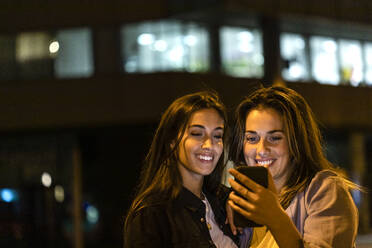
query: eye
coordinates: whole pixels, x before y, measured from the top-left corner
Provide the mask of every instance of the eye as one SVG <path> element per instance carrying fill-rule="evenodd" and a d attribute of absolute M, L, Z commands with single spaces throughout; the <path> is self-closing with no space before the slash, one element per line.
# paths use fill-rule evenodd
<path fill-rule="evenodd" d="M 191 134 L 190 132 L 191 136 L 195 136 L 196 137 L 204 135 L 201 133 L 203 132 L 191 132 Z"/>
<path fill-rule="evenodd" d="M 258 135 L 246 135 L 246 141 L 251 144 L 253 144 L 257 143 L 260 139 Z"/>
<path fill-rule="evenodd" d="M 268 141 L 272 143 L 276 143 L 283 139 L 283 137 L 279 135 L 275 135 L 268 137 Z"/>
<path fill-rule="evenodd" d="M 214 138 L 219 140 L 223 138 L 223 134 L 218 134 L 214 135 Z"/>

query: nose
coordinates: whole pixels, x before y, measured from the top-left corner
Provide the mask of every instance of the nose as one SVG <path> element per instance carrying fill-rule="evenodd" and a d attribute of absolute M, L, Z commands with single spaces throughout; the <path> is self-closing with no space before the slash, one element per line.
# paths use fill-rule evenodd
<path fill-rule="evenodd" d="M 212 145 L 212 141 L 211 137 L 207 136 L 209 137 L 206 137 L 203 141 L 202 146 L 201 144 L 201 148 L 206 149 L 207 149 L 211 148 L 213 144 Z"/>
<path fill-rule="evenodd" d="M 267 144 L 264 139 L 261 139 L 257 145 L 257 153 L 260 157 L 264 157 L 268 155 L 269 153 L 269 146 L 268 148 Z"/>

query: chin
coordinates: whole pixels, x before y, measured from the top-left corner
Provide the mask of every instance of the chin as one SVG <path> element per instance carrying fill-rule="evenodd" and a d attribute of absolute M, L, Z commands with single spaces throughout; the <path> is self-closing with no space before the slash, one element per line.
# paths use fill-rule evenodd
<path fill-rule="evenodd" d="M 211 170 L 206 170 L 201 172 L 201 173 L 203 176 L 207 176 L 211 174 L 214 170 L 215 169 Z"/>

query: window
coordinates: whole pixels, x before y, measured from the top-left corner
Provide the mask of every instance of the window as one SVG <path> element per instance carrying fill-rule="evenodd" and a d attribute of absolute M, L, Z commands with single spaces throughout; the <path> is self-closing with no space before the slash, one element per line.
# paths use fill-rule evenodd
<path fill-rule="evenodd" d="M 56 77 L 61 78 L 84 77 L 88 77 L 92 75 L 94 71 L 93 59 L 92 44 L 91 31 L 86 28 L 80 29 L 62 30 L 57 33 L 56 38 L 59 48 L 57 52 L 58 54 L 56 58 L 54 66 Z"/>
<path fill-rule="evenodd" d="M 365 65 L 365 80 L 366 84 L 371 85 L 372 85 L 372 43 L 368 42 L 369 43 L 365 43 L 364 50 L 365 59 L 363 60 L 366 62 Z"/>
<path fill-rule="evenodd" d="M 349 40 L 339 40 L 340 54 L 340 68 L 341 84 L 350 84 L 354 86 L 358 86 L 363 80 L 363 64 L 362 49 L 361 45 L 359 41 Z"/>
<path fill-rule="evenodd" d="M 90 29 L 73 29 L 69 30 L 60 30 L 54 33 L 50 32 L 26 32 L 17 34 L 13 36 L 4 36 L 0 37 L 0 67 L 5 69 L 0 71 L 0 80 L 25 79 L 35 79 L 56 77 L 60 78 L 81 77 L 91 76 L 93 73 L 93 58 L 91 34 Z"/>
<path fill-rule="evenodd" d="M 336 39 L 331 37 L 313 36 L 306 38 L 301 34 L 283 33 L 280 36 L 280 47 L 281 57 L 284 62 L 283 64 L 282 75 L 285 80 L 292 81 L 304 81 L 313 79 L 322 84 L 345 85 L 357 86 L 364 85 L 372 85 L 372 43 L 346 39 Z"/>
<path fill-rule="evenodd" d="M 264 62 L 262 43 L 262 36 L 260 31 L 252 29 L 229 27 L 223 27 L 220 32 L 221 48 L 221 56 L 222 66 L 225 73 L 233 76 L 242 77 L 255 77 L 259 78 L 263 76 L 264 72 L 263 66 Z"/>
<path fill-rule="evenodd" d="M 314 79 L 321 83 L 337 85 L 339 83 L 340 79 L 338 68 L 339 67 L 337 54 L 338 50 L 338 45 L 334 39 L 326 37 L 313 36 L 310 39 L 311 59 L 312 63 L 312 75 Z"/>
<path fill-rule="evenodd" d="M 283 33 L 280 37 L 280 46 L 281 56 L 285 64 L 285 65 L 282 71 L 283 78 L 290 81 L 296 81 L 307 80 L 309 79 L 309 75 L 307 59 L 306 50 L 306 44 L 305 40 L 302 36 L 297 34 Z"/>
<path fill-rule="evenodd" d="M 37 78 L 52 77 L 53 73 L 53 54 L 49 52 L 49 45 L 53 39 L 51 34 L 46 32 L 28 32 L 18 34 L 16 38 L 16 46 L 15 55 L 18 66 L 18 74 L 21 79 L 30 79 Z"/>
<path fill-rule="evenodd" d="M 122 38 L 122 52 L 124 71 L 129 73 L 138 72 L 175 71 L 204 72 L 209 69 L 209 36 L 207 30 L 201 26 L 193 23 L 184 23 L 177 21 L 160 21 L 158 22 L 150 22 L 127 25 L 122 28 L 121 36 Z"/>

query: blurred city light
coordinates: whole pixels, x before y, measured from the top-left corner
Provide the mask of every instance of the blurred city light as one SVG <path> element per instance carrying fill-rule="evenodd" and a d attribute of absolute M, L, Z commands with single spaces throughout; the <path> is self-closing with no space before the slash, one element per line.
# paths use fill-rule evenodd
<path fill-rule="evenodd" d="M 162 52 L 166 50 L 168 45 L 167 46 L 167 42 L 163 40 L 157 40 L 154 45 L 155 49 L 156 50 Z"/>
<path fill-rule="evenodd" d="M 0 189 L 0 200 L 8 203 L 16 201 L 18 198 L 18 193 L 16 191 L 12 189 L 4 188 L 5 189 Z"/>
<path fill-rule="evenodd" d="M 327 40 L 323 41 L 323 46 L 324 50 L 328 52 L 332 52 L 332 53 L 336 51 L 337 49 L 337 45 L 335 41 L 331 40 Z"/>
<path fill-rule="evenodd" d="M 52 178 L 50 174 L 46 172 L 44 172 L 41 177 L 41 181 L 43 185 L 43 186 L 47 187 L 50 187 L 52 183 Z"/>
<path fill-rule="evenodd" d="M 86 219 L 89 224 L 96 224 L 98 222 L 99 218 L 99 212 L 97 208 L 91 204 L 87 202 L 84 202 L 83 204 L 83 208 L 85 211 L 86 215 Z"/>
<path fill-rule="evenodd" d="M 178 45 L 169 52 L 169 59 L 172 61 L 176 62 L 181 60 L 184 55 L 184 50 L 182 46 Z"/>
<path fill-rule="evenodd" d="M 59 42 L 57 41 L 53 41 L 49 46 L 49 52 L 52 53 L 57 53 L 59 49 Z"/>
<path fill-rule="evenodd" d="M 190 46 L 194 46 L 197 42 L 197 37 L 193 35 L 187 35 L 186 37 L 185 35 L 184 41 L 186 45 Z"/>
<path fill-rule="evenodd" d="M 99 212 L 97 208 L 91 205 L 89 205 L 86 210 L 86 217 L 88 222 L 92 224 L 94 224 L 98 222 L 99 218 Z"/>
<path fill-rule="evenodd" d="M 62 186 L 58 185 L 56 187 L 55 185 L 54 191 L 54 195 L 57 202 L 63 202 L 64 200 L 65 195 L 64 194 L 64 188 Z"/>
<path fill-rule="evenodd" d="M 152 34 L 146 33 L 144 33 L 140 35 L 139 36 L 138 38 L 137 41 L 140 45 L 150 45 L 154 42 L 155 38 L 156 37 Z"/>

